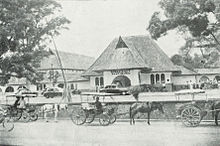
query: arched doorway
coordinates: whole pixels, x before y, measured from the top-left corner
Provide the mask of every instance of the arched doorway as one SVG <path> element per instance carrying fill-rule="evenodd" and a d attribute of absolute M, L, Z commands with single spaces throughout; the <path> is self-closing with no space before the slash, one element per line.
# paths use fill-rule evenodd
<path fill-rule="evenodd" d="M 10 86 L 6 88 L 5 91 L 6 92 L 14 92 L 14 88 Z"/>
<path fill-rule="evenodd" d="M 216 76 L 215 76 L 214 80 L 218 83 L 220 83 L 220 76 L 218 75 Z"/>
<path fill-rule="evenodd" d="M 118 76 L 115 78 L 114 79 L 112 83 L 113 84 L 115 84 L 119 87 L 127 87 L 131 86 L 131 82 L 129 78 L 125 76 L 121 76 L 123 75 L 119 76 Z"/>
<path fill-rule="evenodd" d="M 206 76 L 202 76 L 199 80 L 200 83 L 205 83 L 209 82 L 209 78 Z"/>

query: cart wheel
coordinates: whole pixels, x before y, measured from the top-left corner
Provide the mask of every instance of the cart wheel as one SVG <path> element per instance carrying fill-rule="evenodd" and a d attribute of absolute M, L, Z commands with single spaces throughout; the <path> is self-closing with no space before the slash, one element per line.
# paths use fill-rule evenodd
<path fill-rule="evenodd" d="M 86 123 L 92 123 L 94 121 L 95 117 L 95 113 L 91 112 L 88 112 L 86 116 Z"/>
<path fill-rule="evenodd" d="M 5 130 L 10 131 L 12 131 L 14 128 L 13 118 L 12 120 L 10 117 L 6 117 L 3 122 L 3 128 L 5 128 Z"/>
<path fill-rule="evenodd" d="M 34 112 L 30 112 L 32 113 L 29 113 L 30 119 L 32 121 L 36 121 L 38 118 L 38 114 Z"/>
<path fill-rule="evenodd" d="M 85 111 L 81 108 L 79 109 L 73 110 L 71 116 L 70 114 L 72 122 L 77 125 L 81 125 L 85 123 L 86 121 L 86 115 Z"/>
<path fill-rule="evenodd" d="M 22 115 L 23 114 L 19 111 L 12 111 L 12 113 L 10 115 L 14 122 L 15 122 L 21 119 Z"/>
<path fill-rule="evenodd" d="M 118 109 L 118 105 L 116 104 L 109 104 L 111 105 L 107 105 L 107 110 L 109 111 L 106 111 L 110 114 L 116 113 Z"/>
<path fill-rule="evenodd" d="M 101 114 L 99 118 L 99 121 L 100 125 L 105 126 L 109 125 L 110 123 L 110 117 L 106 114 Z"/>
<path fill-rule="evenodd" d="M 30 115 L 25 111 L 23 111 L 21 118 L 22 121 L 25 122 L 29 122 L 30 120 Z"/>
<path fill-rule="evenodd" d="M 182 123 L 186 126 L 190 127 L 194 127 L 198 126 L 201 120 L 201 118 L 200 109 L 196 108 L 197 107 L 189 106 L 191 107 L 187 107 L 183 109 L 181 113 L 181 117 Z"/>
<path fill-rule="evenodd" d="M 112 124 L 116 122 L 116 118 L 117 119 L 115 114 L 111 114 L 113 115 L 110 115 L 110 124 Z"/>

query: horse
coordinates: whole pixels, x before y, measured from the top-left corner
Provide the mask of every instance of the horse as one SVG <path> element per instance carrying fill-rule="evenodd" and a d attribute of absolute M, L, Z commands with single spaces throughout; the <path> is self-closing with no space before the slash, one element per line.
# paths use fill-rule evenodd
<path fill-rule="evenodd" d="M 129 114 L 130 112 L 130 125 L 135 124 L 134 116 L 138 113 L 147 113 L 148 115 L 148 125 L 150 125 L 150 116 L 151 112 L 158 109 L 160 112 L 164 113 L 163 106 L 161 103 L 157 102 L 149 102 L 139 103 L 137 102 L 133 104 L 130 107 Z"/>
<path fill-rule="evenodd" d="M 45 104 L 41 107 L 41 111 L 43 111 L 44 116 L 44 120 L 45 118 L 47 123 L 48 122 L 47 115 L 48 113 L 52 113 L 53 111 L 54 115 L 54 121 L 57 121 L 57 116 L 59 111 L 62 110 L 67 110 L 68 106 L 67 104 L 58 104 L 54 103 L 56 104 Z"/>
<path fill-rule="evenodd" d="M 213 101 L 211 105 L 212 115 L 212 117 L 214 118 L 215 122 L 215 123 L 218 127 L 218 117 L 220 110 L 220 101 Z"/>

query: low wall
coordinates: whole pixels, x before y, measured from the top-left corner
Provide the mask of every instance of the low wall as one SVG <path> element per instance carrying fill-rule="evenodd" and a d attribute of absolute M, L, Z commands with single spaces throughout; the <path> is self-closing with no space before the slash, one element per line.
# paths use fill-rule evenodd
<path fill-rule="evenodd" d="M 182 104 L 184 104 L 185 103 L 175 102 L 164 102 L 163 105 L 164 110 L 164 114 L 158 111 L 155 111 L 151 113 L 151 118 L 154 119 L 162 119 L 167 120 L 176 119 L 177 112 L 176 107 L 177 107 Z M 118 104 L 117 117 L 119 119 L 129 119 L 129 111 L 130 105 L 133 103 L 120 103 Z M 69 105 L 68 110 L 68 112 L 64 111 L 60 111 L 58 115 L 58 117 L 67 118 L 73 109 L 80 108 L 81 105 L 79 104 L 72 104 L 74 105 Z M 138 113 L 135 118 L 140 119 L 145 119 L 147 118 L 147 114 Z M 210 112 L 202 119 L 205 120 L 211 120 L 213 119 Z M 202 106 L 204 110 L 204 101 L 198 102 L 198 104 L 201 108 Z M 49 114 L 49 116 L 53 117 L 53 114 Z M 115 106 L 115 104 L 111 104 L 111 106 Z M 42 116 L 42 115 L 43 114 L 39 115 Z"/>

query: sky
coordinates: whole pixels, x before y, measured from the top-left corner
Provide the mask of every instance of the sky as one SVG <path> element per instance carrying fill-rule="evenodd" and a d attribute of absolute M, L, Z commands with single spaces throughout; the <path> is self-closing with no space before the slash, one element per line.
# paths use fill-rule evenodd
<path fill-rule="evenodd" d="M 149 35 L 146 29 L 152 14 L 156 11 L 160 10 L 160 7 L 158 5 L 159 0 L 57 0 L 63 7 L 62 11 L 62 15 L 68 18 L 72 22 L 68 26 L 70 30 L 63 30 L 60 36 L 56 37 L 55 39 L 58 49 L 67 52 L 81 54 L 97 58 L 106 48 L 114 38 L 121 36 L 148 35 Z M 184 43 L 183 39 L 174 32 L 171 32 L 170 34 L 162 38 L 157 41 L 158 44 L 169 57 L 177 53 L 179 49 Z"/>

